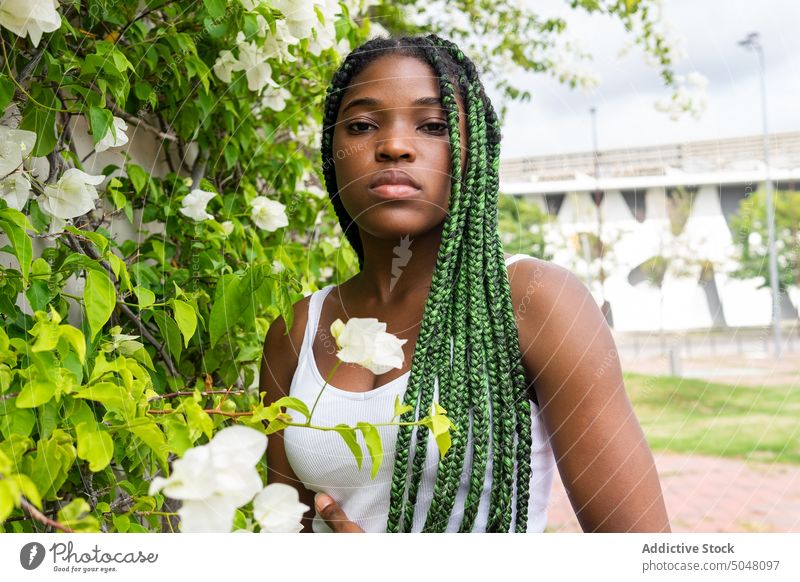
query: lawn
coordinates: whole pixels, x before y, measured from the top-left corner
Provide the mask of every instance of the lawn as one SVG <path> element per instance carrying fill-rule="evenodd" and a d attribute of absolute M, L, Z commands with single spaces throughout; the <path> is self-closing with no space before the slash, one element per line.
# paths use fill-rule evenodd
<path fill-rule="evenodd" d="M 740 387 L 694 379 L 666 376 L 654 376 L 626 373 L 624 377 L 627 391 L 652 450 L 692 454 L 704 454 L 769 462 L 786 462 L 800 464 L 800 387 Z"/>

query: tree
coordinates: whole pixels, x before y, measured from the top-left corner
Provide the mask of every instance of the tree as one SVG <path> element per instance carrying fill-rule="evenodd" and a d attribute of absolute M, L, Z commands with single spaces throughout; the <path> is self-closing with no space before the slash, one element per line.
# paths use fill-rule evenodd
<path fill-rule="evenodd" d="M 766 212 L 766 194 L 762 189 L 740 200 L 738 212 L 732 216 L 730 221 L 734 244 L 738 255 L 739 267 L 731 272 L 731 276 L 744 279 L 762 278 L 760 288 L 769 287 L 768 238 Z M 782 318 L 797 317 L 796 308 L 792 305 L 787 293 L 789 287 L 800 285 L 800 192 L 783 190 L 775 192 L 775 224 L 779 298 L 781 305 Z"/>

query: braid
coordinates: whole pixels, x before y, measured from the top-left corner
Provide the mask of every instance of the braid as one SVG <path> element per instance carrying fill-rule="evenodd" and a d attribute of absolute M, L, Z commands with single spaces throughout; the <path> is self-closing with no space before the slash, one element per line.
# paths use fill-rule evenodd
<path fill-rule="evenodd" d="M 526 530 L 531 468 L 530 406 L 510 290 L 497 223 L 497 204 L 499 180 L 500 129 L 495 111 L 486 95 L 475 66 L 455 44 L 432 34 L 424 37 L 374 38 L 353 50 L 334 74 L 326 94 L 321 145 L 324 181 L 342 230 L 359 259 L 359 269 L 364 267 L 364 251 L 358 228 L 346 211 L 339 195 L 334 166 L 333 136 L 341 101 L 353 78 L 376 58 L 389 54 L 416 57 L 431 66 L 438 80 L 442 104 L 447 120 L 451 150 L 451 196 L 429 292 L 425 305 L 404 403 L 414 408 L 400 417 L 400 422 L 412 422 L 429 414 L 436 397 L 456 426 L 450 449 L 438 465 L 432 502 L 425 517 L 423 531 L 445 531 L 452 515 L 469 448 L 472 452 L 472 464 L 459 532 L 473 531 L 490 456 L 493 466 L 487 531 L 510 531 L 512 518 L 512 496 L 517 495 L 515 531 Z M 399 426 L 387 524 L 387 532 L 410 531 L 425 464 L 429 430 L 413 426 Z M 467 120 L 467 136 L 460 135 L 458 97 L 462 100 Z M 462 176 L 461 147 L 466 147 L 466 166 Z"/>

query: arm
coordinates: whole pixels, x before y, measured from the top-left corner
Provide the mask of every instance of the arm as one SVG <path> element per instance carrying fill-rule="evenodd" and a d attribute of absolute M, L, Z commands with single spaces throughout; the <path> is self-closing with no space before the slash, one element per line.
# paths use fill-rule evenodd
<path fill-rule="evenodd" d="M 670 527 L 652 454 L 626 394 L 616 347 L 606 321 L 587 288 L 569 271 L 553 264 L 537 260 L 521 260 L 512 287 L 514 306 L 526 304 L 526 309 L 516 308 L 516 314 L 524 365 L 529 379 L 534 382 L 544 422 L 549 434 L 558 469 L 579 522 L 585 532 L 670 532 Z"/>
<path fill-rule="evenodd" d="M 265 339 L 260 372 L 260 391 L 264 404 L 268 405 L 284 396 L 288 396 L 288 390 L 297 365 L 297 357 L 302 340 L 297 341 L 296 329 L 303 333 L 306 314 L 300 316 L 302 304 L 307 302 L 307 298 L 295 304 L 295 318 L 292 333 L 287 334 L 283 317 L 279 316 L 270 326 Z M 301 520 L 304 527 L 301 533 L 313 533 L 311 524 L 315 514 L 314 505 L 314 492 L 307 490 L 291 468 L 285 453 L 283 435 L 282 431 L 278 431 L 268 436 L 267 457 L 267 483 L 287 483 L 298 490 L 300 501 L 310 507 Z M 298 317 L 302 317 L 303 321 L 298 321 Z"/>

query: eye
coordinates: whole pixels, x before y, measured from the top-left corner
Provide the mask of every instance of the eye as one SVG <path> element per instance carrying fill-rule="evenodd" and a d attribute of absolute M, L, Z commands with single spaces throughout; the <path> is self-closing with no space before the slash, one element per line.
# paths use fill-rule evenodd
<path fill-rule="evenodd" d="M 372 125 L 366 122 L 362 121 L 357 121 L 352 123 L 347 126 L 349 130 L 353 131 L 355 133 L 362 133 L 366 129 L 357 129 L 356 126 L 364 126 L 367 128 L 372 127 Z"/>
<path fill-rule="evenodd" d="M 424 125 L 423 127 L 430 128 L 432 127 L 431 132 L 438 134 L 442 134 L 447 132 L 448 128 L 447 123 L 437 122 L 431 122 Z"/>

